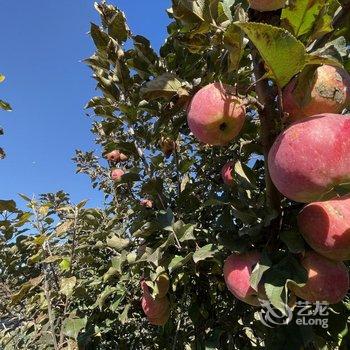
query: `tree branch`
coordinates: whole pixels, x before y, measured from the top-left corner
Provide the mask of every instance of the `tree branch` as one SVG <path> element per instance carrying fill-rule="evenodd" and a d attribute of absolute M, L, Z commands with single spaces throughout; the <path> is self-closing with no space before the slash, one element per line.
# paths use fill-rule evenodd
<path fill-rule="evenodd" d="M 254 47 L 252 54 L 253 57 L 254 73 L 256 81 L 256 90 L 260 104 L 264 106 L 259 113 L 261 125 L 261 139 L 263 147 L 265 166 L 266 197 L 267 205 L 279 215 L 281 212 L 281 196 L 280 194 L 274 185 L 271 179 L 268 167 L 268 154 L 279 132 L 278 127 L 281 121 L 281 114 L 276 103 L 276 96 L 274 87 L 269 85 L 268 80 L 260 80 L 266 72 L 264 66 L 256 49 Z"/>

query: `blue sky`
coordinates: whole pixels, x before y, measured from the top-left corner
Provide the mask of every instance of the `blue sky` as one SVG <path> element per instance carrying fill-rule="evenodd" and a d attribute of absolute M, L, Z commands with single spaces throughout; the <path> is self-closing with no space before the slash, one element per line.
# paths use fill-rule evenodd
<path fill-rule="evenodd" d="M 2 1 L 0 27 L 1 37 L 0 73 L 6 76 L 5 82 L 0 85 L 0 98 L 10 102 L 14 110 L 10 113 L 0 112 L 0 124 L 5 128 L 5 136 L 0 137 L 0 146 L 4 148 L 8 156 L 0 164 L 0 199 L 18 199 L 17 193 L 24 193 L 28 195 L 57 191 L 61 189 L 71 194 L 72 200 L 76 202 L 86 198 L 90 199 L 89 206 L 100 206 L 102 202 L 102 194 L 91 188 L 89 179 L 86 175 L 75 174 L 75 166 L 71 160 L 75 149 L 89 150 L 98 149 L 93 143 L 93 136 L 90 132 L 91 119 L 85 116 L 83 108 L 88 99 L 95 95 L 95 83 L 88 68 L 80 61 L 93 53 L 93 47 L 88 33 L 90 22 L 100 23 L 91 0 L 28 0 L 26 1 Z M 169 20 L 165 11 L 170 6 L 171 0 L 153 0 L 147 1 L 133 0 L 120 0 L 112 2 L 126 13 L 129 25 L 134 33 L 145 35 L 151 40 L 153 47 L 158 49 L 166 37 L 166 26 Z"/>

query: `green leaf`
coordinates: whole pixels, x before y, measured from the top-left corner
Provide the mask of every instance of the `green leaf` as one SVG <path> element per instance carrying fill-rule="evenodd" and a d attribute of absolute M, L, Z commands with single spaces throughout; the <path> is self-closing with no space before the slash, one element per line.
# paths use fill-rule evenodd
<path fill-rule="evenodd" d="M 228 71 L 231 72 L 237 70 L 241 59 L 243 54 L 244 45 L 243 44 L 243 33 L 241 29 L 237 27 L 234 23 L 229 25 L 224 34 L 224 42 L 225 46 L 228 50 L 229 54 L 229 67 Z"/>
<path fill-rule="evenodd" d="M 91 23 L 90 33 L 93 40 L 98 50 L 106 50 L 108 44 L 110 39 L 109 38 L 108 34 L 105 33 L 100 29 L 101 28 L 93 23 Z"/>
<path fill-rule="evenodd" d="M 66 278 L 62 278 L 60 286 L 60 292 L 68 298 L 73 294 L 74 288 L 76 284 L 77 280 L 75 276 L 71 276 L 73 277 Z"/>
<path fill-rule="evenodd" d="M 196 263 L 203 260 L 214 257 L 214 256 L 219 250 L 217 246 L 213 244 L 209 244 L 202 247 L 195 251 L 195 252 L 193 255 L 193 261 Z"/>
<path fill-rule="evenodd" d="M 66 318 L 63 322 L 62 328 L 63 330 L 64 335 L 65 335 L 70 338 L 77 339 L 78 336 L 81 330 L 84 329 L 87 323 L 87 317 L 83 318 L 79 318 L 73 317 L 75 318 Z"/>
<path fill-rule="evenodd" d="M 233 20 L 232 11 L 232 7 L 235 3 L 235 0 L 223 0 L 222 4 L 223 8 L 223 10 L 228 19 L 231 21 Z"/>
<path fill-rule="evenodd" d="M 252 288 L 257 291 L 258 291 L 258 286 L 265 272 L 270 269 L 271 265 L 271 261 L 270 260 L 266 254 L 262 254 L 262 256 L 260 260 L 256 265 L 252 272 L 250 279 L 250 283 Z"/>
<path fill-rule="evenodd" d="M 10 104 L 2 100 L 0 100 L 0 109 L 2 109 L 6 111 L 12 111 L 12 108 Z"/>
<path fill-rule="evenodd" d="M 325 0 L 289 0 L 289 6 L 282 10 L 281 20 L 282 26 L 290 31 L 294 36 L 298 37 L 311 32 L 319 15 L 325 4 Z"/>
<path fill-rule="evenodd" d="M 11 200 L 0 200 L 0 212 L 6 211 L 14 213 L 17 209 L 16 210 L 16 205 L 15 201 Z"/>
<path fill-rule="evenodd" d="M 0 83 L 1 83 L 5 80 L 5 76 L 1 74 L 0 75 Z"/>
<path fill-rule="evenodd" d="M 107 242 L 106 240 L 108 246 L 115 249 L 115 250 L 120 251 L 128 247 L 130 243 L 131 242 L 127 239 L 124 239 L 114 235 L 111 238 L 107 238 Z"/>
<path fill-rule="evenodd" d="M 305 250 L 305 246 L 304 241 L 302 237 L 299 233 L 292 231 L 283 231 L 285 232 L 281 232 L 280 237 L 281 240 L 285 243 L 289 250 L 291 252 L 295 254 L 301 253 Z"/>
<path fill-rule="evenodd" d="M 176 255 L 170 262 L 168 266 L 169 272 L 171 273 L 177 269 L 178 269 L 184 266 L 187 262 L 191 260 L 193 256 L 193 253 L 189 253 L 184 257 Z"/>
<path fill-rule="evenodd" d="M 175 75 L 171 73 L 165 73 L 154 79 L 150 81 L 142 88 L 140 92 L 143 98 L 151 100 L 161 98 L 167 99 L 169 100 L 177 95 L 180 96 L 188 95 L 188 91 L 184 88 L 185 84 L 182 80 Z"/>
<path fill-rule="evenodd" d="M 118 318 L 121 323 L 124 324 L 128 321 L 128 313 L 131 306 L 130 304 L 127 304 L 124 309 L 122 313 L 120 314 Z"/>
<path fill-rule="evenodd" d="M 236 25 L 244 31 L 256 47 L 268 67 L 268 76 L 275 80 L 277 84 L 282 88 L 290 81 L 292 77 L 302 70 L 306 62 L 306 50 L 303 44 L 294 37 L 286 30 L 266 24 L 260 23 L 250 23 L 236 23 Z"/>
<path fill-rule="evenodd" d="M 64 259 L 60 262 L 59 266 L 62 272 L 68 271 L 70 268 L 70 259 L 64 258 L 66 259 Z"/>
<path fill-rule="evenodd" d="M 61 223 L 56 227 L 55 232 L 56 236 L 59 237 L 66 233 L 71 229 L 74 224 L 74 220 L 72 219 L 67 219 L 67 220 L 62 223 Z"/>
<path fill-rule="evenodd" d="M 175 232 L 180 242 L 184 242 L 190 240 L 195 240 L 195 236 L 193 234 L 196 225 L 190 224 L 184 224 L 182 220 L 175 222 L 173 225 L 174 232 Z"/>
<path fill-rule="evenodd" d="M 327 0 L 329 1 L 324 1 L 324 5 L 322 9 L 318 15 L 317 19 L 315 22 L 309 42 L 311 42 L 316 39 L 317 39 L 330 32 L 333 30 L 333 19 L 337 10 L 339 9 L 340 3 L 336 0 Z"/>
<path fill-rule="evenodd" d="M 116 292 L 117 288 L 115 287 L 110 286 L 106 286 L 106 287 L 103 291 L 98 297 L 95 304 L 100 307 L 99 308 L 102 312 L 103 306 L 104 304 L 106 299 L 111 295 Z"/>
<path fill-rule="evenodd" d="M 284 283 L 282 285 L 281 282 L 277 277 L 276 281 L 272 281 L 264 284 L 266 294 L 268 298 L 268 299 L 272 305 L 282 312 L 285 310 L 285 306 L 287 302 L 287 298 L 286 289 Z"/>
<path fill-rule="evenodd" d="M 114 39 L 115 39 L 120 43 L 124 42 L 128 39 L 129 31 L 128 25 L 127 25 L 124 13 L 121 11 L 117 10 L 112 21 L 108 27 L 108 32 L 110 36 Z"/>
<path fill-rule="evenodd" d="M 169 231 L 173 231 L 173 227 L 172 227 L 174 223 L 174 215 L 170 207 L 165 211 L 160 211 L 158 217 L 158 221 L 161 226 L 163 230 Z"/>
<path fill-rule="evenodd" d="M 236 161 L 235 165 L 234 166 L 234 174 L 237 179 L 240 183 L 245 184 L 246 186 L 253 187 L 253 189 L 256 185 L 256 181 L 254 177 L 255 175 L 253 171 L 247 166 L 239 161 Z"/>

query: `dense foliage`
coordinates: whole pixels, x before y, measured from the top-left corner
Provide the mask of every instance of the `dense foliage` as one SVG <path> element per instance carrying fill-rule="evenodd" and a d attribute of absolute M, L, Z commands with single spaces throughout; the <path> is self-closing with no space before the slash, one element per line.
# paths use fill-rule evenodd
<path fill-rule="evenodd" d="M 347 323 L 350 315 L 350 298 L 331 306 L 328 329 L 316 326 L 299 326 L 294 323 L 268 328 L 260 321 L 257 308 L 239 301 L 226 288 L 222 270 L 224 261 L 232 252 L 244 252 L 254 247 L 263 253 L 263 258 L 254 270 L 252 284 L 263 284 L 268 299 L 276 308 L 294 298 L 286 287 L 289 280 L 301 285 L 307 280 L 298 258 L 308 247 L 297 230 L 296 217 L 303 205 L 281 197 L 272 184 L 265 163 L 267 154 L 275 138 L 285 126 L 281 97 L 281 89 L 306 66 L 325 63 L 349 68 L 349 1 L 294 0 L 285 9 L 272 12 L 258 12 L 248 8 L 246 1 L 222 0 L 173 0 L 173 6 L 168 11 L 170 22 L 166 41 L 157 54 L 145 37 L 132 33 L 122 11 L 104 1 L 94 4 L 101 17 L 101 25 L 92 24 L 90 33 L 97 51 L 84 62 L 91 68 L 101 95 L 91 99 L 87 106 L 93 113 L 92 130 L 102 153 L 76 151 L 77 172 L 89 175 L 93 185 L 105 193 L 105 201 L 101 208 L 86 208 L 86 202 L 72 204 L 66 193 L 46 194 L 36 198 L 22 197 L 28 208 L 20 211 L 13 200 L 0 200 L 0 307 L 1 313 L 0 348 L 9 349 L 217 349 L 347 349 L 350 345 Z M 246 123 L 238 138 L 225 147 L 208 146 L 198 142 L 189 130 L 186 119 L 186 108 L 192 96 L 202 87 L 215 81 L 234 85 L 247 108 Z M 172 314 L 164 327 L 150 326 L 142 310 L 140 280 L 145 279 L 157 291 L 156 280 L 162 274 L 168 274 L 170 281 L 169 297 Z M 125 172 L 118 183 L 109 175 L 116 164 L 101 157 L 117 148 L 128 158 L 116 165 Z M 234 186 L 224 185 L 219 171 L 229 161 L 233 162 Z"/>

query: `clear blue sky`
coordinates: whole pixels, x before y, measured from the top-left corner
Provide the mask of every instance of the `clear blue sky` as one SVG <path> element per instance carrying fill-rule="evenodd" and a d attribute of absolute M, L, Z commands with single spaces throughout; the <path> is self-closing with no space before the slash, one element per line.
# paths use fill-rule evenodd
<path fill-rule="evenodd" d="M 75 173 L 75 167 L 71 159 L 76 149 L 89 150 L 96 149 L 90 129 L 91 119 L 85 116 L 83 108 L 88 99 L 95 95 L 95 83 L 88 68 L 79 61 L 92 55 L 93 47 L 88 33 L 90 22 L 100 23 L 93 6 L 94 0 L 27 0 L 25 1 L 2 1 L 0 25 L 1 40 L 0 70 L 7 78 L 0 86 L 0 98 L 10 102 L 14 110 L 10 113 L 0 112 L 0 124 L 5 128 L 5 135 L 0 138 L 0 146 L 4 148 L 7 154 L 5 160 L 0 161 L 0 199 L 18 199 L 17 193 L 24 193 L 28 195 L 57 191 L 62 189 L 70 194 L 74 202 L 88 197 L 90 206 L 100 206 L 102 202 L 102 195 L 91 188 L 89 177 Z M 171 0 L 117 0 L 112 2 L 126 13 L 129 25 L 134 33 L 145 35 L 150 39 L 154 48 L 158 49 L 163 42 L 166 35 L 166 26 L 169 20 L 165 11 L 170 6 Z"/>

